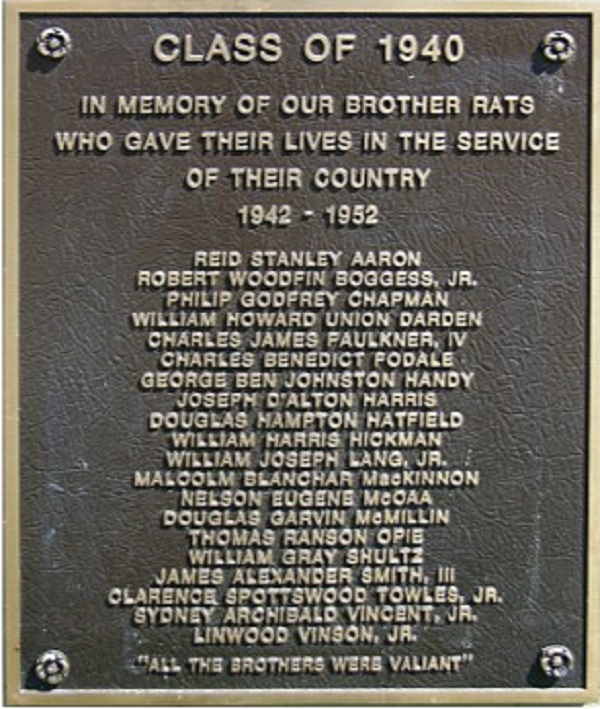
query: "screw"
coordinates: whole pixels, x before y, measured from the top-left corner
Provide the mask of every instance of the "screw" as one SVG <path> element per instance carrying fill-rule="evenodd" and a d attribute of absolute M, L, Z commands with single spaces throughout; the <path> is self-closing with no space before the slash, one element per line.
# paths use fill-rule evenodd
<path fill-rule="evenodd" d="M 35 667 L 35 673 L 38 679 L 50 686 L 56 686 L 62 683 L 69 674 L 70 664 L 66 655 L 61 650 L 48 650 L 40 655 L 37 659 Z"/>
<path fill-rule="evenodd" d="M 539 665 L 543 673 L 548 677 L 554 679 L 564 679 L 572 672 L 574 665 L 574 658 L 572 653 L 566 646 L 560 645 L 550 645 L 545 647 L 540 651 L 539 660 Z"/>
<path fill-rule="evenodd" d="M 557 30 L 546 33 L 541 43 L 541 49 L 545 58 L 550 61 L 563 63 L 569 60 L 574 56 L 576 49 L 576 43 L 574 38 L 570 33 L 563 31 Z"/>
<path fill-rule="evenodd" d="M 37 50 L 42 56 L 56 60 L 61 59 L 72 49 L 72 41 L 70 35 L 66 31 L 59 27 L 51 27 L 42 31 L 38 36 L 36 42 Z"/>

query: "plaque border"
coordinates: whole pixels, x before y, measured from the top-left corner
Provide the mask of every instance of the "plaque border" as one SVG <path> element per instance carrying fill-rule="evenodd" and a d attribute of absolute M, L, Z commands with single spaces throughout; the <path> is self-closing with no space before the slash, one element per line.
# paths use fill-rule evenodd
<path fill-rule="evenodd" d="M 365 0 L 304 0 L 302 12 L 292 0 L 102 0 L 5 0 L 4 7 L 4 259 L 3 347 L 4 365 L 4 480 L 3 484 L 4 558 L 4 702 L 9 706 L 224 705 L 228 706 L 325 705 L 551 705 L 594 704 L 600 700 L 600 430 L 600 118 L 600 0 L 581 0 L 557 2 L 488 0 L 483 2 L 467 0 L 370 0 L 367 8 Z M 345 14 L 362 13 L 485 15 L 588 15 L 592 22 L 592 48 L 590 98 L 589 253 L 590 302 L 587 362 L 588 408 L 588 529 L 586 650 L 585 687 L 577 689 L 467 689 L 376 689 L 144 690 L 56 690 L 46 693 L 20 688 L 20 526 L 19 467 L 19 165 L 20 143 L 19 120 L 19 62 L 15 60 L 20 50 L 19 26 L 21 14 L 93 14 L 245 13 L 258 15 L 279 12 L 298 16 L 341 12 Z"/>

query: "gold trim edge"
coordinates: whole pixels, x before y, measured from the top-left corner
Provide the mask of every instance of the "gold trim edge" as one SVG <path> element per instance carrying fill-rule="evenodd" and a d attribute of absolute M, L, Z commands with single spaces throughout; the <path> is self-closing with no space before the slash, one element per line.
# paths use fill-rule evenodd
<path fill-rule="evenodd" d="M 170 14 L 180 12 L 201 13 L 228 13 L 232 12 L 249 13 L 289 12 L 295 16 L 313 12 L 356 13 L 370 14 L 381 12 L 392 12 L 396 14 L 457 13 L 508 14 L 513 13 L 536 14 L 592 14 L 600 10 L 597 0 L 575 0 L 569 3 L 552 0 L 514 0 L 481 2 L 477 0 L 387 0 L 375 0 L 367 5 L 365 0 L 304 0 L 301 11 L 293 0 L 204 0 L 10 0 L 4 0 L 5 7 L 15 13 L 64 13 L 75 14 L 79 12 L 103 14 L 116 13 L 141 13 Z"/>
<path fill-rule="evenodd" d="M 410 690 L 392 689 L 362 689 L 346 690 L 341 688 L 325 690 L 280 690 L 131 690 L 109 691 L 83 690 L 57 690 L 42 695 L 38 692 L 27 690 L 18 691 L 10 697 L 12 705 L 31 706 L 71 706 L 81 704 L 86 706 L 123 704 L 164 706 L 173 703 L 180 705 L 258 706 L 379 705 L 399 705 L 416 704 L 422 706 L 463 705 L 530 705 L 543 706 L 587 704 L 597 698 L 594 693 L 584 689 L 573 690 L 565 689 L 525 689 L 521 690 L 505 689 L 414 689 Z"/>

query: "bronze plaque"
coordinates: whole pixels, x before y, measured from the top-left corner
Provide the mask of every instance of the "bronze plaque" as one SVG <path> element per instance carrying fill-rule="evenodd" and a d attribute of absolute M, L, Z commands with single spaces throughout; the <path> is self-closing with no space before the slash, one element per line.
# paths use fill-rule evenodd
<path fill-rule="evenodd" d="M 592 463 L 594 332 L 592 137 L 593 12 L 474 5 L 456 12 L 391 6 L 268 6 L 104 3 L 31 3 L 7 5 L 7 309 L 6 340 L 7 702 L 24 704 L 107 703 L 557 703 L 590 701 L 595 695 L 598 657 Z"/>

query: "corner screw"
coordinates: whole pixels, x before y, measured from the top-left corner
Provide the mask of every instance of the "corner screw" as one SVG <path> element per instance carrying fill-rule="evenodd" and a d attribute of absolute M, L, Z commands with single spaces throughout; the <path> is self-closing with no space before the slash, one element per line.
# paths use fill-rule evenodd
<path fill-rule="evenodd" d="M 62 683 L 69 674 L 70 664 L 66 655 L 61 650 L 48 650 L 40 655 L 37 659 L 35 667 L 35 673 L 38 679 L 50 686 L 56 686 Z"/>
<path fill-rule="evenodd" d="M 547 33 L 542 40 L 541 47 L 542 52 L 545 58 L 550 61 L 563 63 L 569 60 L 574 56 L 576 49 L 576 43 L 574 37 L 568 32 L 556 30 Z"/>
<path fill-rule="evenodd" d="M 59 27 L 51 27 L 42 31 L 38 36 L 36 42 L 37 49 L 40 55 L 56 60 L 61 59 L 72 49 L 72 41 L 70 35 L 66 31 Z"/>
<path fill-rule="evenodd" d="M 570 675 L 574 666 L 574 658 L 572 653 L 566 646 L 560 645 L 550 645 L 542 648 L 539 657 L 539 666 L 543 673 L 548 677 L 554 679 L 563 679 Z"/>

